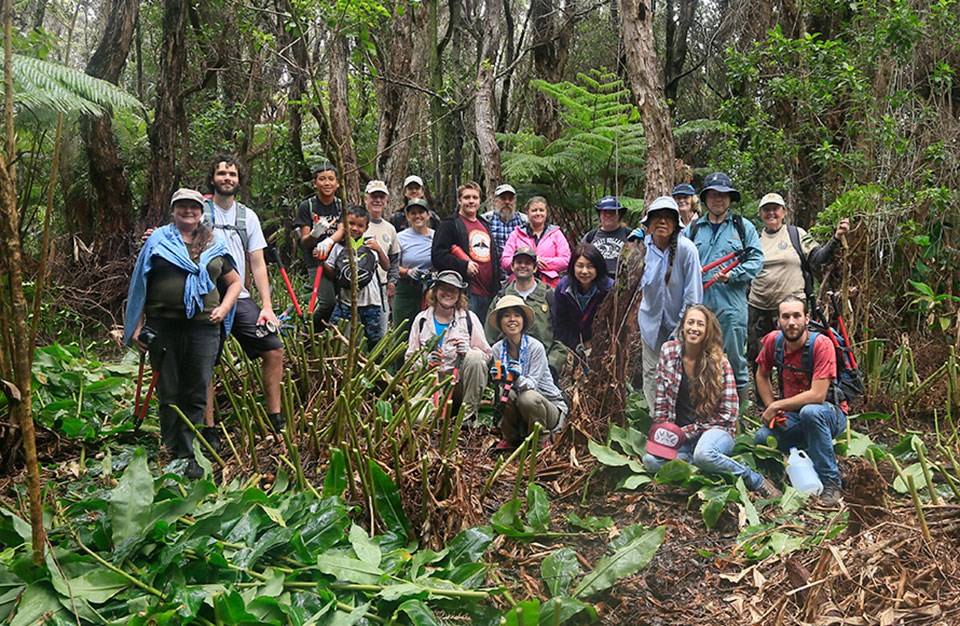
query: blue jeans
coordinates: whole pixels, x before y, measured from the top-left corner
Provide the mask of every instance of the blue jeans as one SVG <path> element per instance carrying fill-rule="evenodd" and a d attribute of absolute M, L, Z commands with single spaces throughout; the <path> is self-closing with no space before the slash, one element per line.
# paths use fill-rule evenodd
<path fill-rule="evenodd" d="M 847 429 L 847 418 L 843 411 L 831 403 L 818 404 L 808 404 L 798 412 L 786 412 L 787 422 L 784 427 L 772 430 L 765 426 L 760 428 L 755 435 L 754 442 L 765 445 L 768 437 L 775 437 L 779 451 L 787 452 L 794 447 L 806 449 L 815 469 L 825 486 L 829 484 L 840 486 L 841 480 L 833 445 L 833 439 Z"/>
<path fill-rule="evenodd" d="M 733 459 L 729 455 L 734 447 L 734 438 L 726 431 L 719 428 L 713 428 L 703 433 L 697 438 L 684 442 L 678 452 L 677 459 L 693 464 L 705 473 L 728 473 L 738 477 L 742 477 L 747 488 L 751 490 L 756 490 L 762 485 L 764 480 L 763 476 Z M 648 472 L 657 472 L 668 460 L 646 453 L 643 459 L 643 465 Z"/>
<path fill-rule="evenodd" d="M 381 308 L 378 304 L 368 306 L 358 306 L 358 317 L 367 339 L 367 350 L 372 349 L 375 344 L 382 338 L 381 323 Z M 337 324 L 340 319 L 351 320 L 351 309 L 350 305 L 338 302 L 332 313 L 330 320 L 330 324 Z"/>
<path fill-rule="evenodd" d="M 492 299 L 493 298 L 478 296 L 471 293 L 469 300 L 469 310 L 475 313 L 482 324 L 485 323 L 487 315 Z"/>

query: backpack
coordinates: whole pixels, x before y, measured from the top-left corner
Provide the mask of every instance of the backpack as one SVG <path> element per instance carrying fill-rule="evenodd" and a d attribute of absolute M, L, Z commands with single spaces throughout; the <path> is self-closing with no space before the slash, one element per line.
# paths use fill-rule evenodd
<path fill-rule="evenodd" d="M 357 270 L 357 289 L 362 289 L 368 285 L 376 274 L 377 256 L 372 250 L 364 246 L 355 249 Z M 345 247 L 337 256 L 334 267 L 338 287 L 342 289 L 350 289 L 352 280 L 348 251 Z"/>
<path fill-rule="evenodd" d="M 809 382 L 813 379 L 813 353 L 815 341 L 819 335 L 823 334 L 830 340 L 834 347 L 836 359 L 836 369 L 835 378 L 828 393 L 826 400 L 837 406 L 845 401 L 849 403 L 861 397 L 864 393 L 863 376 L 861 371 L 855 364 L 851 349 L 836 329 L 811 320 L 808 324 L 808 335 L 801 357 L 801 370 L 806 376 Z M 774 363 L 779 373 L 781 394 L 783 390 L 783 369 L 798 370 L 784 363 L 784 348 L 785 340 L 782 331 L 777 333 L 774 349 Z"/>
<path fill-rule="evenodd" d="M 203 221 L 209 228 L 236 232 L 240 238 L 244 252 L 247 253 L 248 235 L 246 224 L 246 212 L 247 208 L 240 202 L 236 203 L 237 208 L 236 219 L 234 225 L 226 224 L 219 224 L 215 223 L 214 212 L 212 200 L 208 199 L 204 205 Z"/>
<path fill-rule="evenodd" d="M 472 318 L 468 310 L 466 317 L 466 321 L 468 333 L 472 338 L 473 325 Z M 426 321 L 426 317 L 422 317 L 419 322 L 418 329 L 418 334 L 422 333 L 422 331 Z"/>

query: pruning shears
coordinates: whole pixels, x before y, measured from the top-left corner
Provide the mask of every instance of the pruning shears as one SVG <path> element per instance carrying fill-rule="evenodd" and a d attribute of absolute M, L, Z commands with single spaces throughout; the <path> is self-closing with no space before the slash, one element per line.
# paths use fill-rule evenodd
<path fill-rule="evenodd" d="M 719 273 L 725 275 L 727 274 L 740 264 L 745 257 L 747 252 L 746 248 L 738 251 L 732 252 L 716 260 L 702 268 L 702 272 L 706 273 L 732 260 L 732 262 L 720 269 Z M 705 290 L 717 282 L 715 278 L 712 278 L 702 285 Z"/>

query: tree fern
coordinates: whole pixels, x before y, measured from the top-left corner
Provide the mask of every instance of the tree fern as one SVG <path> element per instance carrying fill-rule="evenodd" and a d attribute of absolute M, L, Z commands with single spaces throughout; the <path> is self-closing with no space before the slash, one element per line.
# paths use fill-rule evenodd
<path fill-rule="evenodd" d="M 80 71 L 58 64 L 30 57 L 15 54 L 13 58 L 14 103 L 32 109 L 52 109 L 61 113 L 76 112 L 100 115 L 108 108 L 121 109 L 139 109 L 143 107 L 137 99 L 111 83 L 92 77 Z M 5 57 L 0 49 L 0 63 Z M 3 88 L 0 84 L 0 95 Z"/>

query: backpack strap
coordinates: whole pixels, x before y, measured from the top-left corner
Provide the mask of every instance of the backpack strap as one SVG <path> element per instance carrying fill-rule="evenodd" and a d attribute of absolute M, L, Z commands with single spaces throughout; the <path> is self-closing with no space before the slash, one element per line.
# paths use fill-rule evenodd
<path fill-rule="evenodd" d="M 240 202 L 236 202 L 236 218 L 234 224 L 219 224 L 215 222 L 213 204 L 212 199 L 207 199 L 204 205 L 204 211 L 203 220 L 209 228 L 236 232 L 240 239 L 245 255 L 247 251 L 248 235 L 246 227 L 246 214 L 247 208 Z"/>
<path fill-rule="evenodd" d="M 746 249 L 745 243 L 746 235 L 744 223 L 742 215 L 734 213 L 731 213 L 731 220 L 740 238 L 742 249 Z M 689 239 L 695 243 L 695 239 L 698 232 L 702 225 L 699 218 L 689 226 L 690 232 Z"/>
<path fill-rule="evenodd" d="M 774 364 L 778 371 L 780 389 L 780 393 L 784 394 L 783 379 L 783 371 L 786 369 L 796 372 L 802 372 L 806 375 L 808 382 L 812 382 L 814 367 L 814 360 L 813 358 L 815 342 L 820 333 L 815 331 L 808 331 L 807 339 L 801 357 L 801 368 L 794 367 L 785 363 L 785 339 L 782 331 L 779 331 L 776 337 L 774 349 Z"/>
<path fill-rule="evenodd" d="M 799 230 L 795 225 L 787 224 L 788 235 L 792 245 L 799 257 L 804 281 L 804 292 L 809 304 L 813 298 L 813 272 L 807 256 L 802 247 L 800 239 Z"/>

